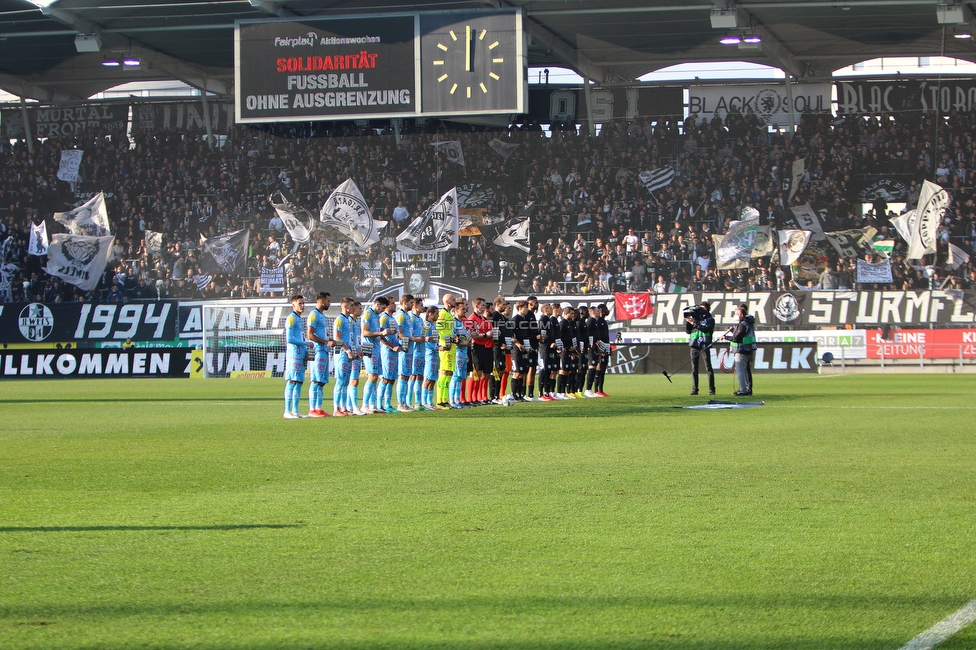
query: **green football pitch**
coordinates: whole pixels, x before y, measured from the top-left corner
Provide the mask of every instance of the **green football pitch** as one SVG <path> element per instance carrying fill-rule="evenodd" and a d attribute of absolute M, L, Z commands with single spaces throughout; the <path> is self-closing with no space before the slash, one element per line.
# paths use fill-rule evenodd
<path fill-rule="evenodd" d="M 976 375 L 864 376 L 756 376 L 758 408 L 708 411 L 676 408 L 709 399 L 689 396 L 689 377 L 609 376 L 610 398 L 356 418 L 282 420 L 282 380 L 132 380 L 4 381 L 0 393 L 0 648 L 460 648 L 897 649 L 976 598 Z M 940 648 L 976 648 L 976 624 L 948 639 Z M 720 397 L 731 399 L 731 378 L 722 376 Z"/>

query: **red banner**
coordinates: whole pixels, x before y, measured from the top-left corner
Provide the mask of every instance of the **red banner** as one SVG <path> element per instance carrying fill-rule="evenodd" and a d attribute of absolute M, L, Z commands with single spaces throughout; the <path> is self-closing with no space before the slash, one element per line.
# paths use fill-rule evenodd
<path fill-rule="evenodd" d="M 651 301 L 651 295 L 646 293 L 614 293 L 615 305 L 615 316 L 616 320 L 630 320 L 646 318 L 653 314 L 653 307 Z"/>

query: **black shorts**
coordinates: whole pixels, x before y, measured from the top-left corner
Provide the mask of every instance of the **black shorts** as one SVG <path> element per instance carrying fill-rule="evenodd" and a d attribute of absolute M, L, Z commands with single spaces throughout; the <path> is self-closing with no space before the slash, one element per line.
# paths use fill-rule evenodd
<path fill-rule="evenodd" d="M 534 368 L 538 366 L 539 353 L 537 349 L 531 349 L 527 351 L 528 357 L 528 362 L 530 367 Z"/>
<path fill-rule="evenodd" d="M 475 371 L 482 374 L 487 374 L 491 372 L 493 365 L 493 352 L 494 348 L 490 349 L 480 345 L 473 345 L 472 366 Z"/>
<path fill-rule="evenodd" d="M 578 360 L 577 355 L 570 351 L 565 350 L 560 354 L 559 365 L 560 370 L 568 371 L 572 371 L 576 369 Z"/>
<path fill-rule="evenodd" d="M 517 348 L 512 351 L 512 372 L 515 373 L 523 374 L 527 373 L 530 367 L 530 359 L 532 352 L 530 351 L 520 352 Z"/>
<path fill-rule="evenodd" d="M 596 346 L 589 348 L 588 359 L 588 364 L 591 366 L 595 366 L 605 362 L 607 356 L 602 352 Z"/>

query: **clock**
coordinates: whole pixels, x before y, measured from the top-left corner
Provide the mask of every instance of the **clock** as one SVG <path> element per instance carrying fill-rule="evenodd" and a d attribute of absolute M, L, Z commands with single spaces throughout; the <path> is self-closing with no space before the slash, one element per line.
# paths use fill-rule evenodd
<path fill-rule="evenodd" d="M 421 113 L 449 115 L 470 114 L 507 114 L 524 112 L 526 79 L 520 11 L 421 13 Z"/>

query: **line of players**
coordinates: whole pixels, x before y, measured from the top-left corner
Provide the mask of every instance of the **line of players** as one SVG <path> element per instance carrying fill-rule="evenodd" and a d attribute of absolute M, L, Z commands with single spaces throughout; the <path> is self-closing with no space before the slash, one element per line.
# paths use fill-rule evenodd
<path fill-rule="evenodd" d="M 462 408 L 516 401 L 548 401 L 609 396 L 602 390 L 610 351 L 606 304 L 575 308 L 553 304 L 540 304 L 534 296 L 514 304 L 499 296 L 492 303 L 477 297 L 470 307 L 466 299 L 445 294 L 442 307 L 424 307 L 423 302 L 406 293 L 397 301 L 378 296 L 368 308 L 352 298 L 341 299 L 339 316 L 332 320 L 325 314 L 331 305 L 330 293 L 320 292 L 306 322 L 304 297 L 298 295 L 291 297 L 292 311 L 286 320 L 285 418 L 324 417 L 324 389 L 334 374 L 332 416 L 343 416 Z M 308 359 L 311 363 L 308 416 L 298 412 Z M 358 390 L 365 370 L 361 405 Z M 535 397 L 536 378 L 539 397 Z"/>

